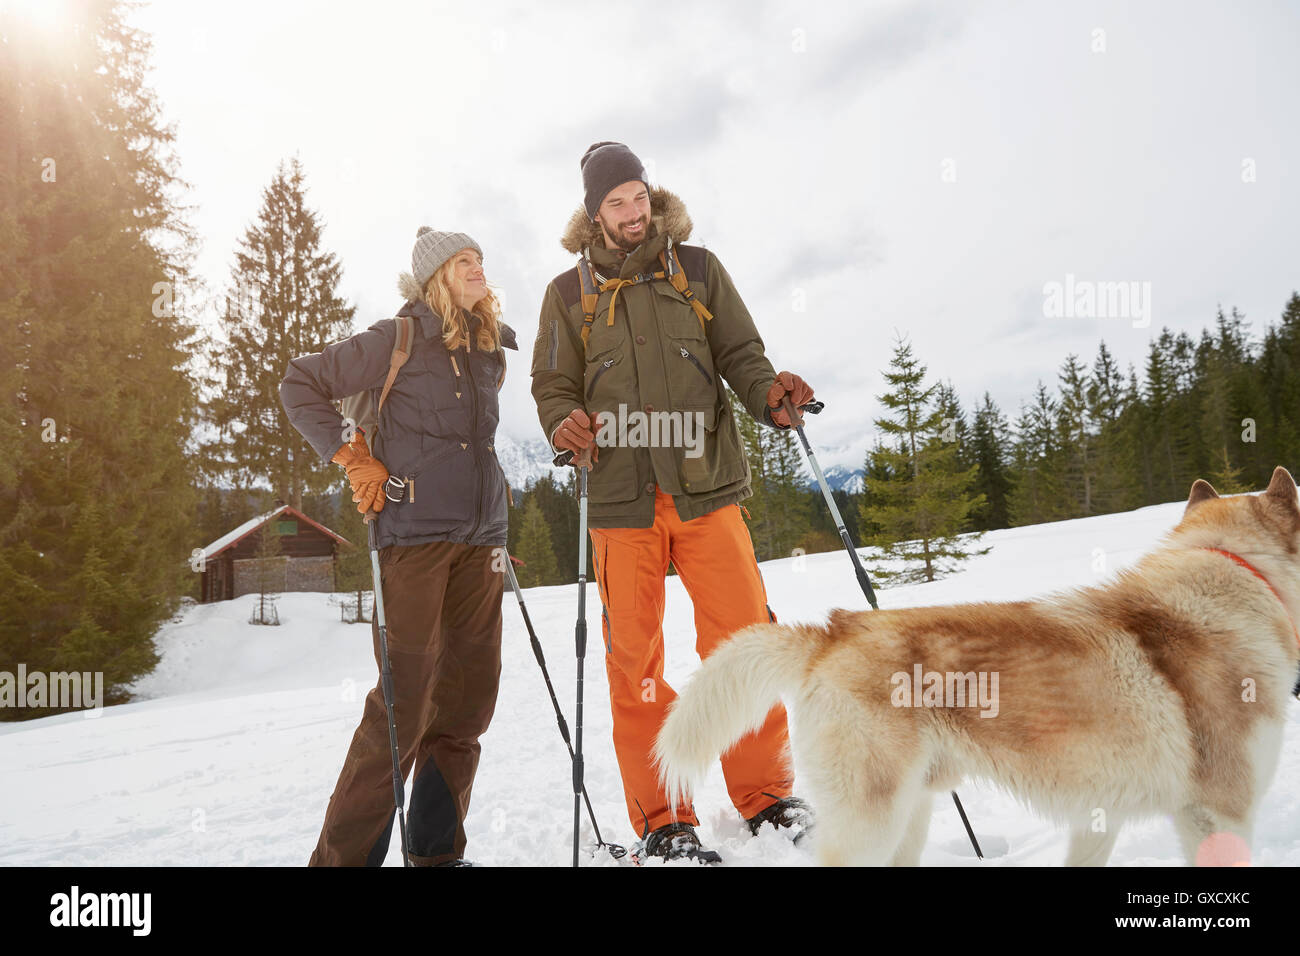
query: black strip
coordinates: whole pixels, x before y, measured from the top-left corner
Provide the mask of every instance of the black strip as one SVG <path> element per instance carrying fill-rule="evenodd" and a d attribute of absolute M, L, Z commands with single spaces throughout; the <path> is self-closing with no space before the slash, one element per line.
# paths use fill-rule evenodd
<path fill-rule="evenodd" d="M 459 821 L 455 803 L 449 789 L 434 760 L 429 758 L 412 784 L 410 806 L 408 814 L 408 837 L 412 856 L 434 857 L 455 852 L 455 840 Z"/>
<path fill-rule="evenodd" d="M 581 301 L 581 286 L 577 268 L 576 266 L 554 278 L 552 282 L 566 307 L 571 307 Z"/>
<path fill-rule="evenodd" d="M 396 808 L 390 814 L 385 828 L 367 855 L 365 867 L 381 867 L 391 841 L 393 824 L 396 814 Z"/>
<path fill-rule="evenodd" d="M 701 247 L 679 244 L 674 246 L 679 265 L 689 281 L 705 282 L 707 269 L 707 250 Z"/>

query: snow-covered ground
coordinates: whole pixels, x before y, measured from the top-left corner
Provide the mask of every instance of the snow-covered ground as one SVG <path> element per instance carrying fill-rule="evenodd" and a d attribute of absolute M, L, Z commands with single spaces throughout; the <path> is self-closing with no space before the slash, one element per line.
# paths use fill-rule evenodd
<path fill-rule="evenodd" d="M 161 660 L 155 672 L 138 683 L 136 702 L 105 709 L 95 718 L 72 714 L 0 726 L 0 865 L 303 865 L 308 860 L 367 689 L 375 683 L 369 625 L 343 625 L 325 593 L 281 596 L 279 628 L 248 625 L 252 597 L 188 608 L 156 637 Z M 468 827 L 470 858 L 487 865 L 568 865 L 571 852 L 572 796 L 568 758 L 514 598 L 506 593 L 503 675 L 495 720 L 485 736 Z M 983 539 L 993 550 L 947 580 L 880 591 L 883 608 L 1019 598 L 1100 580 L 1150 549 L 1181 515 L 1183 504 L 1173 503 L 1122 514 L 994 532 Z M 631 844 L 612 743 L 597 594 L 591 585 L 587 602 L 591 640 L 586 670 L 586 784 L 606 839 Z M 1057 865 L 1063 860 L 1067 836 L 993 788 L 968 781 L 959 792 L 991 865 Z M 867 608 L 843 552 L 765 562 L 762 568 L 772 606 L 782 621 L 822 620 L 831 607 Z M 812 855 L 770 829 L 752 838 L 729 803 L 717 768 L 695 799 L 703 840 L 739 866 L 811 866 Z M 1300 707 L 1292 705 L 1278 776 L 1262 803 L 1253 846 L 1257 866 L 1300 865 Z M 562 705 L 570 719 L 573 703 L 575 586 L 532 589 L 525 594 Z M 1155 819 L 1123 828 L 1111 865 L 1182 865 L 1171 822 Z M 667 680 L 678 688 L 696 665 L 691 605 L 677 578 L 667 579 Z M 977 865 L 951 802 L 937 800 L 924 865 Z M 397 832 L 386 865 L 399 865 Z"/>

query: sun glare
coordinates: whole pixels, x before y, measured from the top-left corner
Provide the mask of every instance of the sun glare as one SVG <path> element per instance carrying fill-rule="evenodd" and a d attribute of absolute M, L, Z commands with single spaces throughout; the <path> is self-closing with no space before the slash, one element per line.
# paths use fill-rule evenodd
<path fill-rule="evenodd" d="M 53 33 L 64 24 L 68 11 L 68 0 L 0 0 L 0 22 L 7 20 L 15 20 L 21 26 L 27 26 L 43 33 Z"/>

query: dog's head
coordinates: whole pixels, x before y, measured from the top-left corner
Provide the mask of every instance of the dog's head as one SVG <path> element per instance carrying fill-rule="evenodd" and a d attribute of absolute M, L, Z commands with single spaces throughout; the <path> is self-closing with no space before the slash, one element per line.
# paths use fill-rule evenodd
<path fill-rule="evenodd" d="M 1300 499 L 1295 481 L 1288 470 L 1278 465 L 1266 490 L 1262 494 L 1221 497 L 1208 481 L 1199 478 L 1193 483 L 1183 517 L 1172 533 L 1180 544 L 1202 547 L 1216 547 L 1249 557 L 1253 555 L 1281 558 L 1300 569 Z"/>

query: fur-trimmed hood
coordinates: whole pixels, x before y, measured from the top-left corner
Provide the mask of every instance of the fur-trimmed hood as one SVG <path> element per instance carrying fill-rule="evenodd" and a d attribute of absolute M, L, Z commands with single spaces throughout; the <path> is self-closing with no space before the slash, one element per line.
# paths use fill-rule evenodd
<path fill-rule="evenodd" d="M 399 274 L 397 282 L 398 291 L 406 302 L 423 302 L 423 291 L 419 283 L 411 272 L 404 271 Z"/>
<path fill-rule="evenodd" d="M 683 201 L 675 194 L 661 187 L 653 187 L 650 191 L 652 225 L 661 233 L 667 233 L 676 244 L 689 241 L 693 226 Z M 603 235 L 600 225 L 588 219 L 585 209 L 580 205 L 570 218 L 561 238 L 561 245 L 568 253 L 579 254 L 585 246 L 603 245 Z"/>

